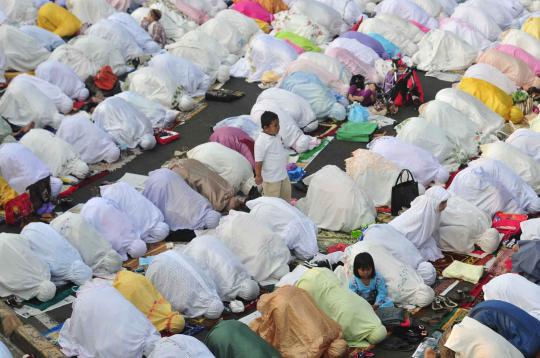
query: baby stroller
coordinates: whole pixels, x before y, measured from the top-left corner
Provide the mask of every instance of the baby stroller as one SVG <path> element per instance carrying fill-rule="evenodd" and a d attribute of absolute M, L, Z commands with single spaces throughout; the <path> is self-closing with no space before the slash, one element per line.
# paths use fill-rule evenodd
<path fill-rule="evenodd" d="M 392 62 L 392 70 L 387 73 L 383 87 L 383 97 L 386 103 L 399 107 L 411 104 L 418 108 L 424 101 L 424 94 L 416 68 L 407 66 L 407 64 L 400 59 L 394 59 Z"/>

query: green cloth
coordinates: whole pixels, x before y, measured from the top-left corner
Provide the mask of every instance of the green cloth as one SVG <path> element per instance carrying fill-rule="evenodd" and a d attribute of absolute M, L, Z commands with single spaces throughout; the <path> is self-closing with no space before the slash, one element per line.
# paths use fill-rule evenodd
<path fill-rule="evenodd" d="M 311 297 L 316 303 L 326 314 L 340 325 L 343 331 L 343 337 L 351 347 L 366 347 L 372 344 L 377 344 L 385 338 L 387 333 L 379 318 L 369 303 L 364 299 L 350 290 L 342 287 L 338 279 L 333 272 L 325 268 L 313 268 L 304 273 L 296 285 L 300 288 L 308 292 Z"/>
<path fill-rule="evenodd" d="M 512 94 L 512 99 L 514 104 L 519 103 L 526 101 L 529 96 L 527 92 L 522 90 L 519 90 L 513 93 Z"/>
<path fill-rule="evenodd" d="M 60 291 L 57 291 L 53 298 L 46 302 L 41 302 L 35 298 L 31 300 L 25 302 L 24 304 L 34 308 L 42 311 L 58 303 L 76 292 L 79 286 L 70 286 L 65 289 Z"/>
<path fill-rule="evenodd" d="M 253 331 L 245 324 L 235 320 L 224 320 L 215 326 L 210 332 L 206 338 L 205 343 L 211 352 L 218 358 L 280 358 L 281 356 L 279 352 Z"/>
<path fill-rule="evenodd" d="M 288 40 L 303 49 L 307 52 L 321 52 L 321 49 L 315 44 L 308 39 L 291 32 L 285 31 L 280 31 L 275 36 L 276 38 L 284 40 Z"/>
<path fill-rule="evenodd" d="M 321 151 L 331 142 L 332 138 L 326 137 L 324 137 L 318 146 L 312 149 L 302 153 L 299 156 L 297 162 L 300 163 L 306 162 L 316 155 Z"/>
<path fill-rule="evenodd" d="M 360 142 L 364 142 L 366 143 L 370 141 L 370 136 L 376 131 L 378 126 L 376 122 L 361 122 L 359 123 L 347 122 L 343 124 L 337 132 L 336 138 L 343 141 Z"/>

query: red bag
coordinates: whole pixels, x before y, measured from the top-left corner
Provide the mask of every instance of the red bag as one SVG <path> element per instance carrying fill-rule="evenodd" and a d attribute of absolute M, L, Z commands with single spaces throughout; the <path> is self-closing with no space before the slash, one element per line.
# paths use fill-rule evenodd
<path fill-rule="evenodd" d="M 345 251 L 345 250 L 349 245 L 343 243 L 340 243 L 333 245 L 327 248 L 327 252 L 328 254 L 339 251 Z"/>
<path fill-rule="evenodd" d="M 15 225 L 20 222 L 21 219 L 27 217 L 31 215 L 33 211 L 32 204 L 28 193 L 24 193 L 20 195 L 7 202 L 4 207 L 5 209 L 5 219 L 7 224 L 11 225 Z"/>
<path fill-rule="evenodd" d="M 94 83 L 96 86 L 98 88 L 105 91 L 109 91 L 113 89 L 118 81 L 118 77 L 114 74 L 112 68 L 108 65 L 101 68 L 94 78 Z"/>
<path fill-rule="evenodd" d="M 527 220 L 528 216 L 524 214 L 513 214 L 509 213 L 497 212 L 494 216 L 492 222 L 492 227 L 504 235 L 503 240 L 511 237 L 511 236 L 520 234 L 521 230 L 520 223 Z"/>

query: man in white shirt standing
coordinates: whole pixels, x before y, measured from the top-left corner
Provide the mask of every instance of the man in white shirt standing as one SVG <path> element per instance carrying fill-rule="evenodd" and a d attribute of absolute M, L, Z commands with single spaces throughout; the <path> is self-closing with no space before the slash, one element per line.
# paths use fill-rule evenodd
<path fill-rule="evenodd" d="M 291 186 L 286 167 L 288 163 L 288 155 L 283 145 L 281 138 L 278 134 L 280 129 L 278 116 L 274 112 L 266 111 L 261 115 L 261 122 L 262 132 L 255 142 L 254 150 L 255 162 L 255 180 L 257 185 L 263 185 L 263 196 L 278 197 L 290 203 L 291 197 Z"/>

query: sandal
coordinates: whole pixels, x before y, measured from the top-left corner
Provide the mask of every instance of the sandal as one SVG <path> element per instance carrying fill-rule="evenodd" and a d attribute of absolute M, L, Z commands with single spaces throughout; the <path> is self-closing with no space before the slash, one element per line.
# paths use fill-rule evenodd
<path fill-rule="evenodd" d="M 457 307 L 458 305 L 457 303 L 452 300 L 448 297 L 444 296 L 439 296 L 439 297 L 446 308 L 452 309 Z"/>
<path fill-rule="evenodd" d="M 442 302 L 440 298 L 440 296 L 436 296 L 438 297 L 435 297 L 432 303 L 432 307 L 433 311 L 439 311 L 443 309 L 444 309 Z"/>

